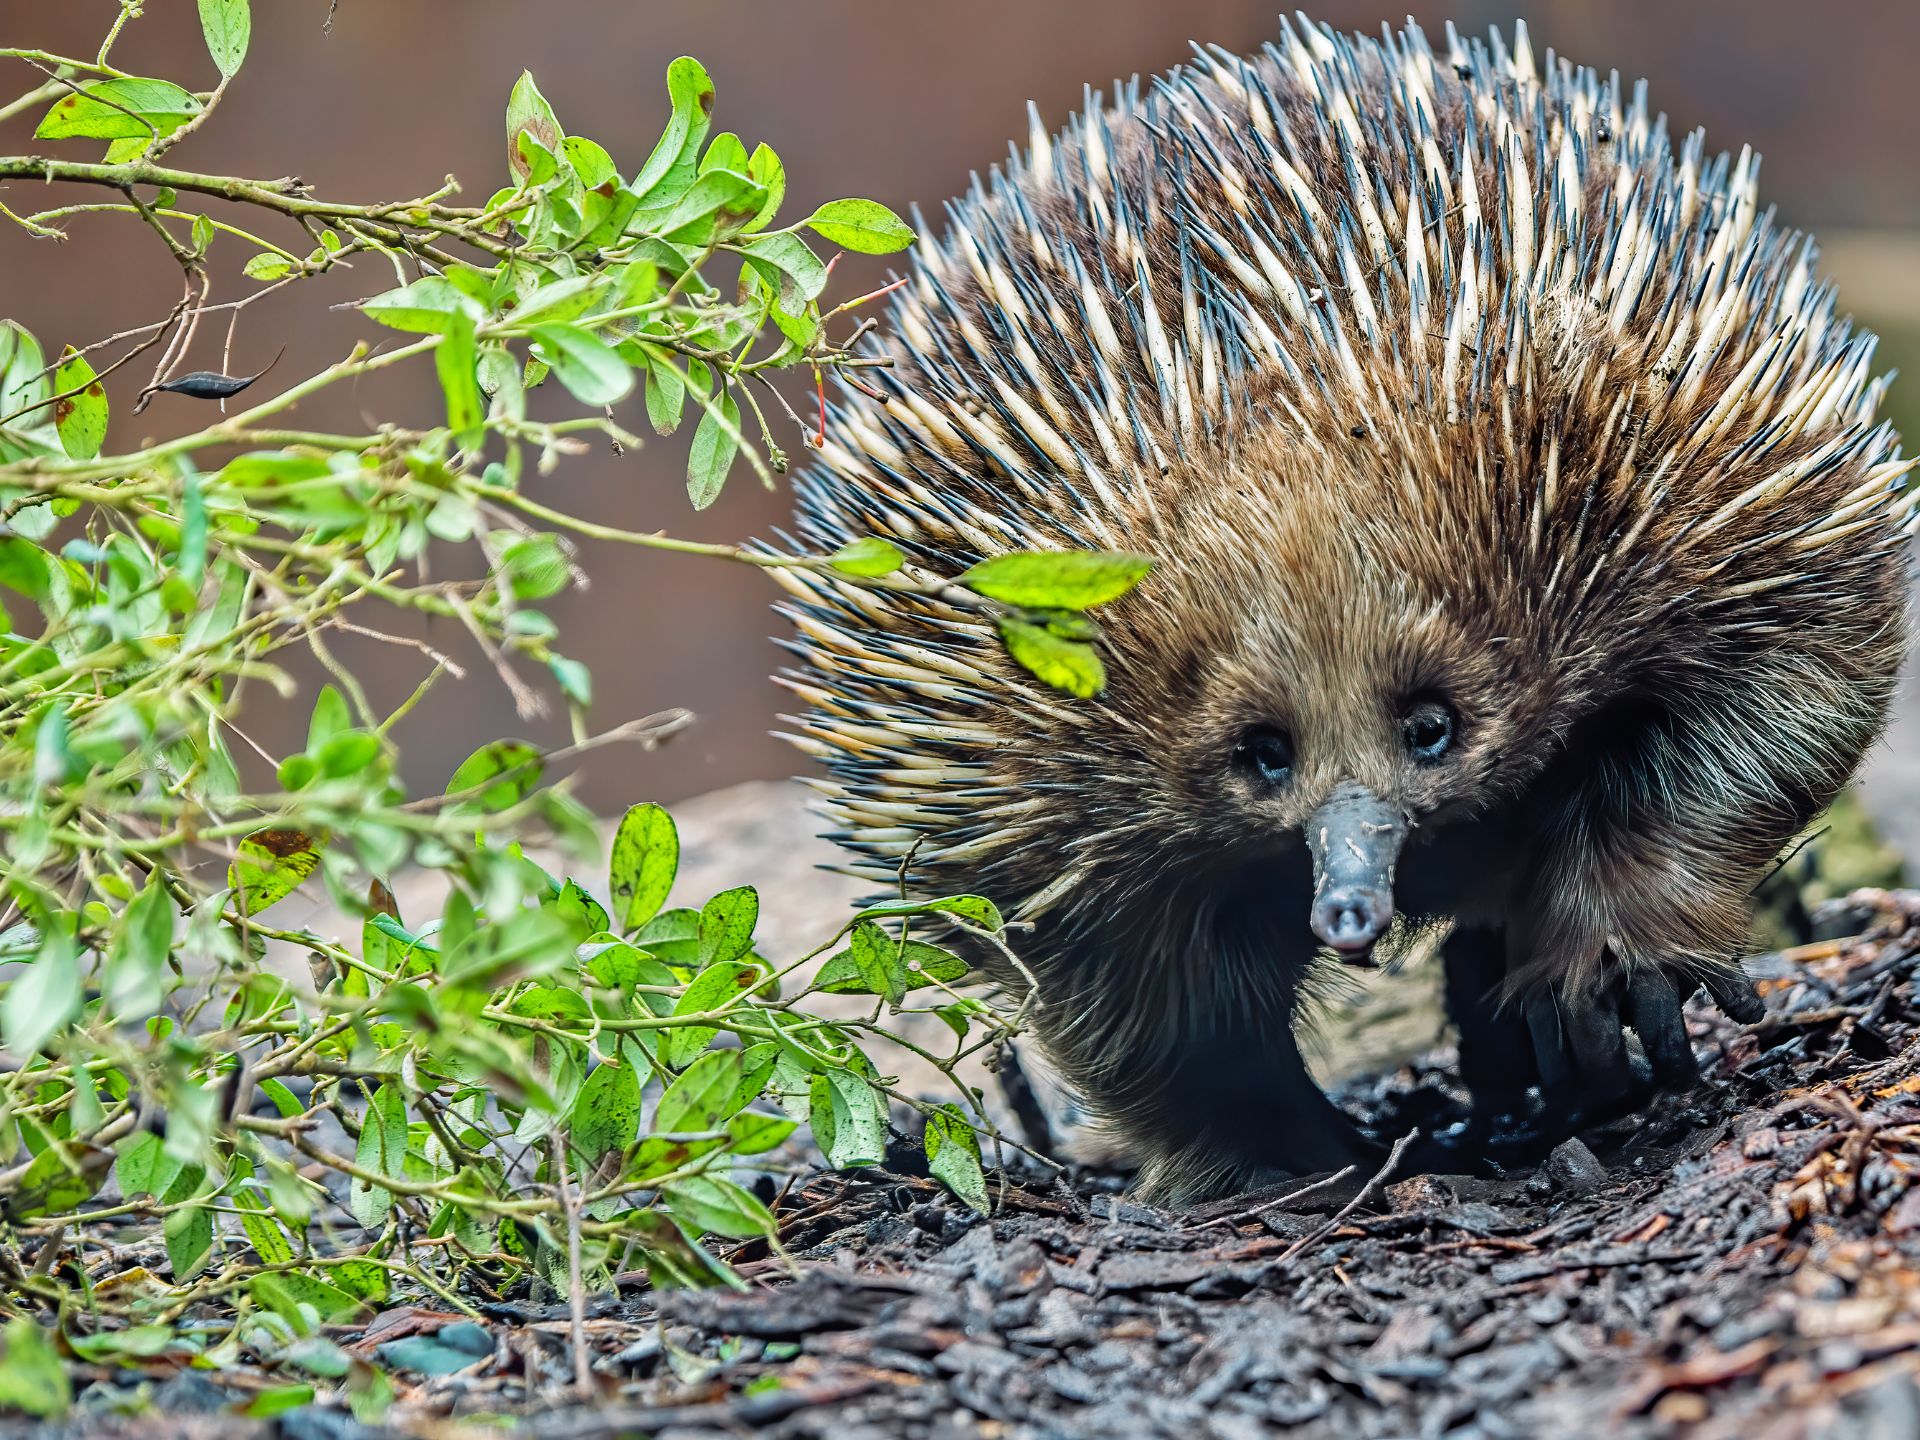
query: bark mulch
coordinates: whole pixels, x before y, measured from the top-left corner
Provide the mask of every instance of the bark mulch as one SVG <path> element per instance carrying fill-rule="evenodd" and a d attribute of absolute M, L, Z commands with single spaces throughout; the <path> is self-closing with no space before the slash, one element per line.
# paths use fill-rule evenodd
<path fill-rule="evenodd" d="M 552 1440 L 621 1436 L 954 1437 L 1556 1436 L 1919 1437 L 1920 1425 L 1920 894 L 1864 892 L 1850 902 L 1854 935 L 1760 961 L 1771 1016 L 1744 1031 L 1704 1012 L 1693 1023 L 1710 1078 L 1700 1091 L 1559 1147 L 1540 1164 L 1503 1175 L 1312 1178 L 1187 1215 L 1132 1204 L 1104 1181 L 1008 1180 L 991 1220 L 976 1219 L 924 1175 L 817 1173 L 785 1193 L 782 1238 L 801 1270 L 742 1252 L 749 1290 L 653 1293 L 634 1283 L 591 1307 L 584 1330 L 594 1394 L 580 1396 L 565 1304 L 489 1305 L 483 1326 L 434 1303 L 396 1309 L 335 1339 L 393 1371 L 399 1391 L 385 1423 L 420 1436 L 511 1432 Z M 102 1375 L 78 1428 L 131 1434 L 280 1434 L 292 1440 L 351 1440 L 378 1432 L 341 1411 L 308 1406 L 259 1423 L 234 1419 L 229 1379 L 188 1372 L 161 1381 L 145 1418 L 115 1419 L 107 1392 L 128 1378 Z M 1450 1098 L 1439 1066 L 1418 1065 L 1348 1089 L 1342 1100 L 1382 1125 L 1437 1112 Z M 408 1339 L 472 1355 L 465 1367 L 432 1378 L 406 1368 Z"/>

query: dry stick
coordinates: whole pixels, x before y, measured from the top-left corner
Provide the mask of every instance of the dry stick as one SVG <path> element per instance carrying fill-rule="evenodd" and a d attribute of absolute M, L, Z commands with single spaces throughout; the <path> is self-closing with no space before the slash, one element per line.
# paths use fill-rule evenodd
<path fill-rule="evenodd" d="M 1407 1148 L 1422 1132 L 1416 1126 L 1395 1142 L 1383 1164 L 1352 1199 L 1321 1226 L 1292 1245 L 1278 1257 L 1276 1264 L 1283 1265 L 1334 1232 L 1356 1209 L 1365 1202 L 1382 1182 L 1395 1171 L 1402 1156 Z"/>
<path fill-rule="evenodd" d="M 1216 1225 L 1225 1225 L 1235 1229 L 1240 1223 L 1260 1217 L 1271 1211 L 1315 1192 L 1337 1184 L 1352 1175 L 1356 1167 L 1350 1164 L 1339 1171 L 1249 1210 L 1226 1216 L 1218 1216 L 1183 1228 L 1182 1233 L 1191 1233 Z"/>
<path fill-rule="evenodd" d="M 594 1389 L 585 1331 L 585 1301 L 582 1280 L 582 1251 L 580 1210 L 567 1176 L 568 1164 L 566 1153 L 557 1134 L 550 1136 L 551 1158 L 560 1201 L 566 1220 L 568 1261 L 570 1341 L 574 1364 L 575 1385 L 584 1400 L 592 1398 Z"/>

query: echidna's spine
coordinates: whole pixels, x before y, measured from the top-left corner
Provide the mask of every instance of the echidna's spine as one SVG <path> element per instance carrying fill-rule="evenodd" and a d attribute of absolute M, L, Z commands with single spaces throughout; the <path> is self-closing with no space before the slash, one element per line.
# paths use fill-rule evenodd
<path fill-rule="evenodd" d="M 1757 156 L 1709 157 L 1697 132 L 1675 147 L 1642 90 L 1533 50 L 1526 30 L 1471 43 L 1449 29 L 1439 53 L 1415 24 L 1375 40 L 1342 36 L 1303 19 L 1253 58 L 1203 48 L 1171 75 L 1088 101 L 1057 136 L 1043 131 L 951 208 L 945 238 L 924 243 L 891 320 L 895 369 L 868 373 L 882 398 L 844 397 L 801 495 L 800 538 L 817 548 L 880 532 L 939 574 L 1005 548 L 1131 547 L 1177 499 L 1161 480 L 1197 453 L 1268 425 L 1331 465 L 1349 436 L 1382 456 L 1381 484 L 1419 508 L 1424 464 L 1513 488 L 1520 555 L 1539 575 L 1537 604 L 1569 646 L 1621 590 L 1682 579 L 1691 612 L 1765 628 L 1754 597 L 1811 594 L 1906 542 L 1917 513 L 1893 431 L 1875 418 L 1885 382 L 1872 377 L 1873 340 L 1839 317 L 1811 245 L 1757 205 Z M 821 787 L 842 839 L 878 877 L 918 842 L 922 861 L 965 869 L 1028 840 L 1045 793 L 1011 782 L 999 758 L 1036 724 L 1071 767 L 1076 732 L 1132 723 L 1112 705 L 1069 703 L 1004 663 L 980 614 L 928 598 L 881 598 L 817 571 L 783 571 L 807 673 L 791 683 L 810 708 L 796 739 L 831 769 Z M 1067 853 L 1036 907 L 1073 882 L 1083 855 Z"/>

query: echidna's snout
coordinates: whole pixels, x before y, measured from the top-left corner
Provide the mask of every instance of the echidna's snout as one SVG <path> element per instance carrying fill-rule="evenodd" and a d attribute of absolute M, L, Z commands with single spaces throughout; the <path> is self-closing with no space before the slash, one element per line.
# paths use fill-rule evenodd
<path fill-rule="evenodd" d="M 1405 814 L 1356 782 L 1346 781 L 1338 785 L 1307 822 L 1306 834 L 1314 865 L 1314 888 L 1310 920 L 1315 935 L 1326 945 L 1345 955 L 1363 955 L 1381 937 L 1394 916 L 1393 872 L 1407 829 Z"/>

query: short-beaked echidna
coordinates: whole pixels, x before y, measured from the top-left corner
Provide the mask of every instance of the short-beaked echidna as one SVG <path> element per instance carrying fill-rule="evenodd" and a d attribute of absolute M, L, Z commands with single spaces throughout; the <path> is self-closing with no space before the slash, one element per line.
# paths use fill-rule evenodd
<path fill-rule="evenodd" d="M 1359 1136 L 1307 1077 L 1292 1022 L 1326 949 L 1363 954 L 1396 911 L 1457 922 L 1444 956 L 1465 1076 L 1483 1111 L 1511 1110 L 1535 1083 L 1552 1111 L 1575 1116 L 1696 1074 L 1679 1002 L 1701 983 L 1737 1019 L 1759 1014 L 1739 967 L 1750 890 L 1786 842 L 1839 791 L 1882 729 L 1902 657 L 1912 495 L 1873 373 L 1874 339 L 1838 317 L 1811 243 L 1758 207 L 1754 155 L 1709 157 L 1697 132 L 1675 145 L 1640 89 L 1531 51 L 1526 32 L 1434 50 L 1418 28 L 1353 39 L 1304 20 L 1250 59 L 1211 49 L 1144 88 L 1136 81 L 1028 147 L 952 207 L 946 238 L 923 248 L 891 316 L 893 368 L 868 372 L 878 398 L 849 395 L 800 494 L 800 532 L 812 548 L 883 535 L 933 578 L 1010 549 L 1107 548 L 1155 556 L 1149 578 L 1102 614 L 1108 687 L 1085 702 L 1046 688 L 1005 657 L 990 614 L 946 595 L 885 593 L 812 569 L 786 570 L 808 711 L 795 738 L 828 764 L 827 805 L 859 868 L 888 879 L 906 854 L 919 891 L 986 893 L 1032 926 L 1017 942 L 1040 981 L 1039 1034 L 1057 1068 L 1140 1159 L 1144 1194 L 1178 1200 L 1359 1157 Z"/>

